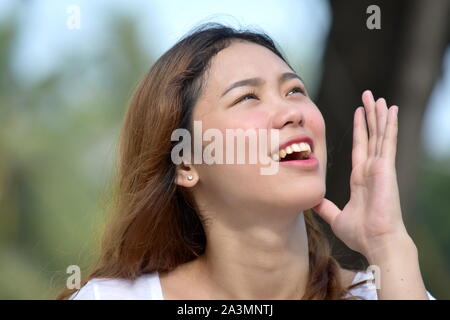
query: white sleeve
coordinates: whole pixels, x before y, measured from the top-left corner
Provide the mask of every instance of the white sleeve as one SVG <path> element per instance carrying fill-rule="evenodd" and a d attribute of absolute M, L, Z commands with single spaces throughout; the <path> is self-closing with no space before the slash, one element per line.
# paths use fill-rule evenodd
<path fill-rule="evenodd" d="M 152 288 L 149 284 L 147 277 L 143 276 L 135 280 L 122 279 L 118 278 L 95 278 L 91 279 L 80 289 L 69 298 L 71 300 L 145 300 L 152 299 Z"/>
<path fill-rule="evenodd" d="M 436 300 L 427 290 L 426 292 L 429 299 L 430 300 Z"/>
<path fill-rule="evenodd" d="M 378 300 L 378 296 L 376 288 L 374 282 L 366 282 L 350 290 L 350 295 L 359 296 L 366 300 Z M 362 271 L 357 273 L 353 282 L 355 283 L 362 280 L 373 280 L 373 276 L 371 272 L 366 271 Z M 426 292 L 429 300 L 436 300 L 427 290 Z"/>
<path fill-rule="evenodd" d="M 94 281 L 88 281 L 85 285 L 73 294 L 70 296 L 69 300 L 99 300 L 98 289 Z"/>

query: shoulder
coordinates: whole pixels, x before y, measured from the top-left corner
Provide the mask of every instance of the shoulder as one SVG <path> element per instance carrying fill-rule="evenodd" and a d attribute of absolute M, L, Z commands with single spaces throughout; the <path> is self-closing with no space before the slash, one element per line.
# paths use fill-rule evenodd
<path fill-rule="evenodd" d="M 133 280 L 117 278 L 94 278 L 90 280 L 80 289 L 71 296 L 69 300 L 156 300 L 161 299 L 160 294 L 159 280 L 157 272 L 154 273 L 144 274 Z"/>

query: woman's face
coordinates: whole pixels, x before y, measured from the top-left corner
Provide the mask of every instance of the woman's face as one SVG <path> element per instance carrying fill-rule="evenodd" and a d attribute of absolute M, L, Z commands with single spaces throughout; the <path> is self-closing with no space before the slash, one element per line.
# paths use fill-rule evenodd
<path fill-rule="evenodd" d="M 236 164 L 236 156 L 234 164 L 225 164 L 193 164 L 199 179 L 193 189 L 194 195 L 199 204 L 218 205 L 228 209 L 280 209 L 298 212 L 312 207 L 319 203 L 325 194 L 326 166 L 327 158 L 324 120 L 320 111 L 307 95 L 295 88 L 305 90 L 302 81 L 295 77 L 288 77 L 279 83 L 280 76 L 284 73 L 294 73 L 287 64 L 267 48 L 250 42 L 234 41 L 231 45 L 218 53 L 211 61 L 210 68 L 207 73 L 205 86 L 194 109 L 193 121 L 201 121 L 203 133 L 209 129 L 218 129 L 223 135 L 223 153 L 226 157 L 226 129 L 250 129 L 254 130 L 265 129 L 270 133 L 271 128 L 279 132 L 279 145 L 298 135 L 305 134 L 313 140 L 313 152 L 318 161 L 316 169 L 304 169 L 292 166 L 279 165 L 277 173 L 270 175 L 262 175 L 260 169 L 269 165 L 249 163 L 248 155 L 245 164 Z M 239 86 L 227 91 L 232 84 L 249 78 L 260 78 L 261 80 L 243 86 Z M 267 162 L 274 146 L 268 145 Z M 212 141 L 202 141 L 203 146 L 207 146 Z"/>

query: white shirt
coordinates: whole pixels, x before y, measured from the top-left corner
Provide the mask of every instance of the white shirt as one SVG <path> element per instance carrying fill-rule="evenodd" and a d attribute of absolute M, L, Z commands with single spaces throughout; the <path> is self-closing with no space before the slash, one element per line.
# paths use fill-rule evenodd
<path fill-rule="evenodd" d="M 164 300 L 158 272 L 142 275 L 133 281 L 125 279 L 111 279 L 95 278 L 90 280 L 79 290 L 70 297 L 70 300 Z M 367 300 L 378 300 L 375 284 L 371 283 L 366 283 L 350 290 L 351 295 L 359 296 Z M 360 271 L 355 274 L 352 284 L 368 279 L 373 279 L 373 274 L 368 271 Z M 437 300 L 430 294 L 427 290 L 427 294 L 430 300 Z"/>

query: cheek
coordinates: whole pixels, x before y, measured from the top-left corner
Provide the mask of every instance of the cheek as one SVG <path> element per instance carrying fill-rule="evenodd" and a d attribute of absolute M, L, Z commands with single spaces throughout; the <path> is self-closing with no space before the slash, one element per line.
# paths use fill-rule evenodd
<path fill-rule="evenodd" d="M 270 117 L 269 113 L 263 110 L 250 109 L 248 110 L 241 110 L 227 114 L 222 114 L 220 118 L 213 121 L 218 124 L 222 129 L 228 128 L 229 129 L 238 129 L 236 128 L 245 129 L 260 129 L 267 128 L 268 124 L 270 123 L 269 118 Z"/>
<path fill-rule="evenodd" d="M 237 201 L 242 200 L 257 199 L 267 192 L 267 179 L 260 174 L 260 165 L 247 163 L 243 164 L 237 164 L 237 144 L 235 139 L 234 146 L 234 164 L 225 164 L 201 165 L 198 167 L 199 173 L 205 186 L 205 192 L 220 202 L 231 205 Z M 223 113 L 219 116 L 211 116 L 207 119 L 203 118 L 203 129 L 215 128 L 222 132 L 223 138 L 223 145 L 222 154 L 225 160 L 227 151 L 226 144 L 226 129 L 250 129 L 267 128 L 268 122 L 268 115 L 264 112 L 257 112 L 253 110 L 246 112 L 238 112 L 226 114 Z M 248 147 L 247 140 L 245 146 L 246 154 L 248 151 Z M 205 146 L 211 142 L 204 142 Z"/>
<path fill-rule="evenodd" d="M 231 113 L 218 113 L 214 116 L 212 115 L 206 119 L 202 119 L 203 133 L 209 129 L 218 129 L 221 133 L 222 149 L 221 149 L 224 161 L 227 153 L 227 129 L 230 130 L 230 134 L 238 134 L 242 131 L 232 131 L 235 129 L 241 129 L 247 132 L 250 132 L 246 130 L 255 130 L 254 133 L 257 140 L 257 144 L 261 143 L 259 139 L 259 129 L 267 129 L 268 124 L 270 123 L 269 118 L 270 115 L 266 112 L 262 111 L 248 110 Z M 237 147 L 237 137 L 235 137 L 230 145 L 230 149 L 234 145 L 234 149 L 233 153 L 236 157 L 238 152 Z M 249 149 L 249 142 L 247 137 L 245 140 L 245 156 L 248 157 Z M 211 142 L 207 141 L 203 141 L 203 146 L 205 147 Z M 236 163 L 238 159 L 234 158 L 234 163 Z M 241 165 L 237 167 L 245 167 L 245 165 Z"/>
<path fill-rule="evenodd" d="M 326 176 L 327 158 L 326 131 L 325 120 L 318 109 L 310 113 L 308 120 L 308 124 L 307 125 L 311 133 L 314 137 L 315 141 L 315 155 L 319 158 L 321 168 Z"/>
<path fill-rule="evenodd" d="M 267 128 L 269 121 L 270 114 L 263 110 L 257 110 L 253 109 L 251 110 L 241 110 L 234 112 L 222 112 L 212 113 L 207 115 L 203 115 L 196 120 L 202 121 L 202 126 L 204 130 L 211 128 L 215 128 L 220 130 L 225 133 L 225 129 L 235 129 L 239 128 L 246 129 L 252 128 L 254 129 L 263 128 Z"/>
<path fill-rule="evenodd" d="M 269 122 L 269 116 L 267 112 L 261 111 L 260 112 L 254 111 L 250 111 L 252 112 L 247 112 L 243 113 L 238 116 L 238 121 L 235 122 L 235 125 L 242 128 L 256 128 L 254 129 L 263 128 L 267 128 L 267 126 Z"/>
<path fill-rule="evenodd" d="M 325 136 L 325 124 L 324 119 L 322 115 L 318 109 L 316 108 L 317 109 L 312 111 L 308 114 L 307 121 L 307 125 L 310 129 L 316 135 L 314 136 L 320 137 Z"/>

